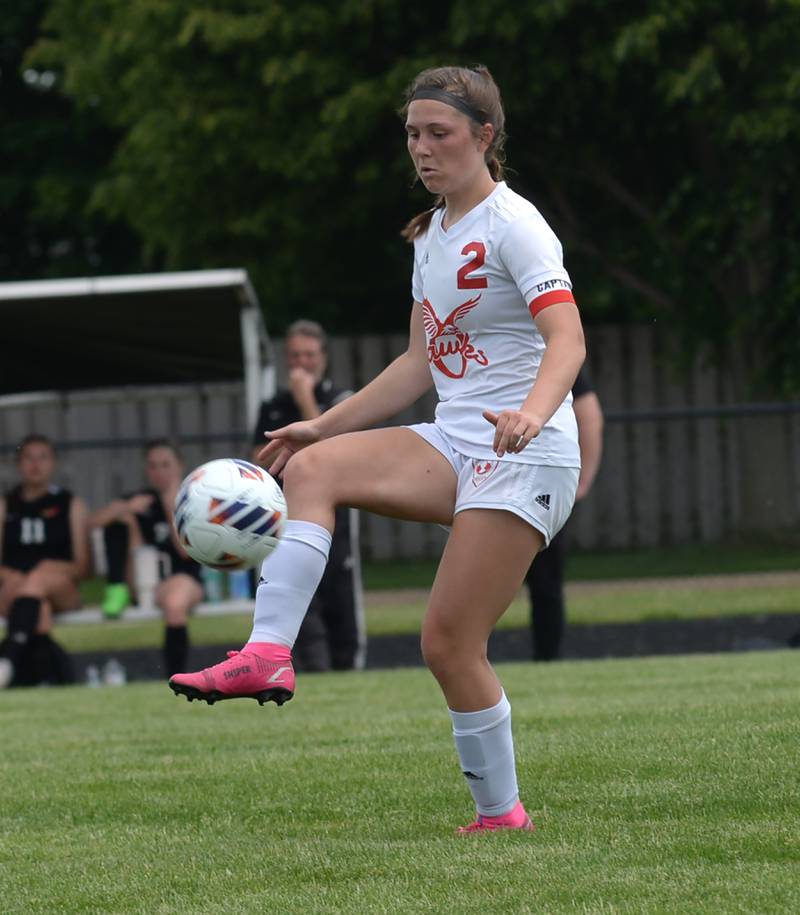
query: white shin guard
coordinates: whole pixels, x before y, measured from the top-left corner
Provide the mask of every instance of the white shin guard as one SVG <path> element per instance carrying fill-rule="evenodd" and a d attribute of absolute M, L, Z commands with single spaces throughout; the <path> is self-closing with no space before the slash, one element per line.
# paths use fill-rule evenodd
<path fill-rule="evenodd" d="M 474 712 L 457 712 L 450 710 L 453 726 L 453 733 L 461 764 L 462 771 L 467 781 L 479 814 L 486 816 L 500 816 L 512 810 L 519 799 L 511 725 L 511 708 L 504 692 L 498 704 L 490 708 Z"/>
<path fill-rule="evenodd" d="M 253 627 L 249 642 L 268 642 L 292 648 L 311 601 L 325 570 L 331 545 L 331 534 L 324 528 L 311 522 L 289 520 L 276 550 L 262 563 L 261 580 L 257 586 Z"/>

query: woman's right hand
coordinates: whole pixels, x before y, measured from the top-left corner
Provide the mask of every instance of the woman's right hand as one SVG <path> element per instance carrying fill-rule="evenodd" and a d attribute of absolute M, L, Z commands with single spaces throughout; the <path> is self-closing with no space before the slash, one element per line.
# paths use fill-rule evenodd
<path fill-rule="evenodd" d="M 293 423 L 281 428 L 263 433 L 269 440 L 265 447 L 258 452 L 257 459 L 261 465 L 267 467 L 269 473 L 273 476 L 279 476 L 292 455 L 303 448 L 320 441 L 322 437 L 315 421 L 309 420 Z"/>

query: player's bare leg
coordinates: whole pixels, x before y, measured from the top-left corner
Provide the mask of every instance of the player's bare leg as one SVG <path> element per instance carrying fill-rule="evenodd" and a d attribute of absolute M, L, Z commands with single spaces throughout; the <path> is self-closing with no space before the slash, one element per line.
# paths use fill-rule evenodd
<path fill-rule="evenodd" d="M 203 593 L 202 587 L 196 579 L 190 575 L 182 573 L 177 573 L 168 577 L 158 585 L 154 595 L 154 600 L 157 606 L 162 609 L 166 626 L 185 626 L 188 622 L 190 612 L 192 608 L 202 601 Z"/>
<path fill-rule="evenodd" d="M 342 504 L 388 517 L 445 524 L 452 522 L 455 499 L 456 476 L 448 461 L 413 430 L 401 427 L 355 432 L 325 440 L 294 455 L 287 466 L 284 478 L 289 514 L 333 530 L 335 506 Z"/>
<path fill-rule="evenodd" d="M 450 707 L 456 711 L 469 712 L 488 707 L 499 700 L 502 688 L 486 656 L 488 639 L 496 624 L 518 594 L 532 560 L 544 542 L 540 532 L 511 512 L 489 509 L 469 509 L 457 513 L 434 581 L 422 630 L 422 647 L 426 662 L 439 682 Z"/>
<path fill-rule="evenodd" d="M 0 616 L 7 617 L 9 609 L 17 595 L 26 575 L 18 570 L 5 567 L 0 568 Z"/>
<path fill-rule="evenodd" d="M 163 611 L 165 627 L 163 650 L 163 658 L 167 677 L 185 670 L 189 647 L 188 622 L 191 609 L 203 600 L 203 590 L 199 582 L 192 576 L 184 573 L 177 573 L 168 577 L 158 585 L 154 595 L 155 603 Z"/>
<path fill-rule="evenodd" d="M 52 630 L 53 613 L 75 609 L 80 605 L 80 596 L 77 586 L 58 561 L 44 560 L 29 572 L 13 576 L 4 575 L 3 592 L 3 615 L 8 616 L 8 634 L 3 656 L 0 660 L 0 688 L 9 685 L 14 675 L 14 668 L 20 653 L 35 635 L 47 634 Z"/>
<path fill-rule="evenodd" d="M 26 574 L 17 592 L 17 597 L 26 597 L 41 601 L 41 606 L 36 630 L 37 634 L 46 634 L 52 630 L 53 614 L 77 609 L 82 602 L 77 584 L 69 575 L 65 574 L 58 561 L 44 560 Z"/>
<path fill-rule="evenodd" d="M 518 797 L 510 717 L 510 707 L 487 656 L 487 643 L 493 628 L 519 591 L 531 560 L 543 543 L 543 535 L 513 513 L 498 510 L 470 509 L 457 513 L 432 590 L 422 632 L 422 649 L 427 665 L 438 680 L 450 708 L 456 742 L 462 766 L 478 810 L 477 820 L 460 832 L 474 832 L 509 828 L 524 829 L 534 828 Z"/>
<path fill-rule="evenodd" d="M 448 461 L 411 429 L 397 428 L 351 433 L 328 439 L 297 452 L 287 464 L 283 482 L 290 520 L 278 547 L 265 563 L 257 592 L 253 634 L 242 652 L 230 652 L 228 660 L 198 673 L 173 676 L 169 684 L 175 692 L 212 703 L 227 698 L 252 697 L 263 703 L 270 700 L 282 704 L 293 696 L 295 682 L 290 650 L 325 567 L 337 505 L 346 505 L 409 520 L 451 523 L 455 498 L 456 476 Z"/>

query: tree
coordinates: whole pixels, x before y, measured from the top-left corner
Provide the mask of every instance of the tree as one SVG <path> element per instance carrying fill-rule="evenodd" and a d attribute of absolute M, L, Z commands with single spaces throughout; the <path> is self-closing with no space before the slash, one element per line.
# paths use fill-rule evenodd
<path fill-rule="evenodd" d="M 402 127 L 394 112 L 402 87 L 419 62 L 402 61 L 387 71 L 383 48 L 400 44 L 408 32 L 400 17 L 380 18 L 379 4 L 351 3 L 329 11 L 309 2 L 284 10 L 278 2 L 229 2 L 211 9 L 187 0 L 125 4 L 113 0 L 55 1 L 47 21 L 47 31 L 30 57 L 37 65 L 63 69 L 65 91 L 81 105 L 90 105 L 124 135 L 110 172 L 95 184 L 93 203 L 109 215 L 129 222 L 152 252 L 163 252 L 168 268 L 242 264 L 249 269 L 274 328 L 303 313 L 318 317 L 335 330 L 379 329 L 407 324 L 410 254 L 397 235 L 409 211 L 407 192 L 412 169 L 396 152 L 402 145 Z M 431 15 L 424 12 L 418 29 Z"/>
<path fill-rule="evenodd" d="M 594 314 L 612 317 L 621 298 L 626 315 L 660 320 L 677 330 L 691 356 L 700 342 L 740 365 L 736 376 L 786 390 L 800 388 L 800 365 L 798 344 L 800 289 L 798 214 L 800 187 L 794 177 L 800 149 L 800 62 L 796 51 L 800 37 L 800 5 L 794 0 L 731 3 L 705 0 L 594 5 L 574 0 L 562 3 L 529 3 L 513 23 L 517 35 L 547 33 L 550 47 L 569 48 L 568 61 L 541 67 L 525 105 L 553 107 L 519 169 L 546 189 L 546 205 L 565 242 L 602 291 L 593 303 Z M 501 3 L 480 6 L 484 17 L 501 16 Z M 482 24 L 466 16 L 464 40 Z"/>
<path fill-rule="evenodd" d="M 57 93 L 58 73 L 47 69 L 38 70 L 23 64 L 24 52 L 36 38 L 40 21 L 47 7 L 45 0 L 20 0 L 15 5 L 7 4 L 3 14 L 3 36 L 0 42 L 0 79 L 2 84 L 4 125 L 0 137 L 0 156 L 7 163 L 0 178 L 0 207 L 4 215 L 0 228 L 0 279 L 13 280 L 133 269 L 139 264 L 138 245 L 129 228 L 88 207 L 88 200 L 116 144 L 116 135 L 95 116 L 90 107 L 78 112 L 70 100 Z"/>
<path fill-rule="evenodd" d="M 410 169 L 396 112 L 405 83 L 424 65 L 480 59 L 489 65 L 503 90 L 508 113 L 513 184 L 531 195 L 562 237 L 584 313 L 591 319 L 656 319 L 679 331 L 688 349 L 701 345 L 732 354 L 758 378 L 783 388 L 800 387 L 798 183 L 792 177 L 799 154 L 799 0 L 648 0 L 595 4 L 586 0 L 454 1 L 422 7 L 393 0 L 345 0 L 338 4 L 268 0 L 137 0 L 52 0 L 45 33 L 30 56 L 30 64 L 63 72 L 63 90 L 84 109 L 90 108 L 121 136 L 110 168 L 95 181 L 91 203 L 109 218 L 125 221 L 170 268 L 242 264 L 251 271 L 274 328 L 300 314 L 318 317 L 335 330 L 399 329 L 407 324 L 410 256 L 395 234 L 403 220 L 427 203 L 420 189 L 409 192 Z"/>

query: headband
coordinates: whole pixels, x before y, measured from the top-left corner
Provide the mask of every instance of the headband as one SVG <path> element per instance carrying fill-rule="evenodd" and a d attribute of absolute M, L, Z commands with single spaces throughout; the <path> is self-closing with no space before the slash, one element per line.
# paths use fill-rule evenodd
<path fill-rule="evenodd" d="M 482 126 L 487 122 L 468 102 L 453 93 L 446 90 L 435 88 L 422 88 L 415 91 L 409 100 L 409 104 L 416 100 L 422 100 L 426 99 L 439 101 L 457 109 Z"/>

